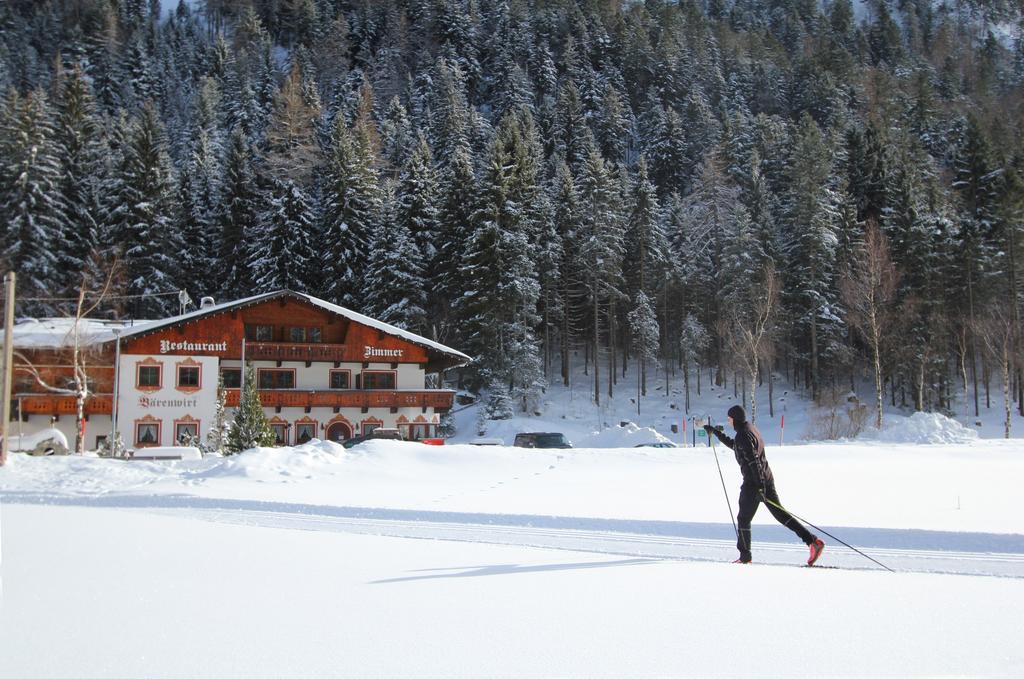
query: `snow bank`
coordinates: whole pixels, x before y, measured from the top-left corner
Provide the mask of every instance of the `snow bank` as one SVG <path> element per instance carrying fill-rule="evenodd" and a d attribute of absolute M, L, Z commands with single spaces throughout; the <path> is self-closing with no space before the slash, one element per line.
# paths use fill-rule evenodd
<path fill-rule="evenodd" d="M 629 421 L 625 426 L 621 425 L 614 427 L 608 428 L 572 442 L 576 448 L 628 448 L 643 444 L 669 441 L 669 439 L 660 434 L 654 429 L 650 427 L 641 427 Z"/>
<path fill-rule="evenodd" d="M 930 413 L 918 412 L 909 417 L 887 414 L 881 430 L 869 429 L 860 435 L 860 439 L 892 443 L 951 444 L 961 444 L 975 442 L 978 438 L 978 433 L 939 413 Z"/>
<path fill-rule="evenodd" d="M 53 428 L 47 428 L 36 433 L 23 435 L 13 435 L 10 437 L 9 448 L 10 452 L 32 451 L 41 443 L 48 441 L 56 443 L 63 447 L 62 453 L 66 453 L 69 448 L 68 441 L 64 433 L 57 429 Z"/>
<path fill-rule="evenodd" d="M 199 475 L 208 478 L 223 477 L 266 478 L 270 477 L 309 476 L 312 471 L 340 463 L 344 458 L 347 451 L 343 446 L 335 442 L 313 439 L 301 445 L 292 447 L 259 447 L 245 451 L 237 455 L 224 458 L 215 466 Z"/>

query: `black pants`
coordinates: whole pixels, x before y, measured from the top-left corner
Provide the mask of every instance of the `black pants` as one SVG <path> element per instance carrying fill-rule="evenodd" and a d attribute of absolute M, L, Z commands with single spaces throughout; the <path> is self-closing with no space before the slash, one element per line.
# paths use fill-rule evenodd
<path fill-rule="evenodd" d="M 756 486 L 744 482 L 741 486 L 739 500 L 739 511 L 737 516 L 738 530 L 737 547 L 740 553 L 741 560 L 747 561 L 751 559 L 751 522 L 761 502 L 760 492 Z M 805 544 L 809 545 L 817 538 L 798 521 L 787 512 L 770 503 L 766 503 L 769 510 L 777 521 L 794 532 Z M 773 483 L 769 483 L 765 493 L 766 497 L 776 504 L 782 505 Z"/>

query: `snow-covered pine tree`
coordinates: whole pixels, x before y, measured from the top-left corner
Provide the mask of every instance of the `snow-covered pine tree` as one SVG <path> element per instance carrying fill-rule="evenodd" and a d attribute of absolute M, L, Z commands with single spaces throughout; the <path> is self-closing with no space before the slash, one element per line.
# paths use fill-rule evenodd
<path fill-rule="evenodd" d="M 416 138 L 406 108 L 397 96 L 391 99 L 386 109 L 380 126 L 382 141 L 382 154 L 384 163 L 388 166 L 396 168 L 404 167 L 414 147 Z"/>
<path fill-rule="evenodd" d="M 655 311 L 650 299 L 642 290 L 638 290 L 633 300 L 633 307 L 627 314 L 633 349 L 639 365 L 638 376 L 640 396 L 647 396 L 646 371 L 647 362 L 657 357 L 660 341 L 661 332 Z M 640 406 L 638 401 L 637 408 L 639 413 Z"/>
<path fill-rule="evenodd" d="M 397 189 L 396 218 L 409 235 L 410 256 L 415 259 L 423 279 L 427 308 L 432 308 L 437 305 L 436 292 L 438 281 L 436 273 L 440 199 L 437 178 L 429 145 L 424 137 L 420 136 L 416 146 L 400 177 Z M 416 323 L 417 328 L 429 336 L 436 336 L 434 330 L 422 326 L 428 318 L 421 318 Z"/>
<path fill-rule="evenodd" d="M 573 81 L 569 80 L 561 86 L 555 110 L 555 116 L 550 136 L 551 152 L 562 158 L 575 173 L 579 172 L 587 160 L 588 147 L 592 139 L 592 135 L 586 121 L 578 89 Z"/>
<path fill-rule="evenodd" d="M 256 242 L 257 222 L 261 202 L 256 185 L 256 176 L 249 147 L 243 129 L 237 126 L 232 133 L 223 163 L 223 177 L 216 221 L 219 232 L 219 246 L 218 257 L 222 267 L 219 278 L 219 294 L 233 300 L 251 295 L 253 281 L 249 266 L 252 250 Z"/>
<path fill-rule="evenodd" d="M 629 153 L 636 143 L 633 137 L 633 115 L 626 97 L 616 87 L 606 84 L 604 96 L 596 124 L 597 131 L 596 138 L 603 156 L 616 165 L 630 162 Z"/>
<path fill-rule="evenodd" d="M 219 246 L 215 211 L 219 204 L 219 188 L 217 184 L 220 168 L 209 136 L 204 131 L 200 131 L 186 169 L 181 175 L 178 192 L 176 229 L 180 232 L 185 245 L 180 254 L 181 284 L 197 299 L 204 295 L 211 294 L 223 283 L 220 270 L 215 266 Z"/>
<path fill-rule="evenodd" d="M 208 429 L 204 453 L 224 453 L 229 439 L 233 424 L 227 420 L 226 403 L 226 393 L 222 375 L 218 376 L 217 395 L 213 417 Z"/>
<path fill-rule="evenodd" d="M 695 373 L 698 377 L 698 396 L 699 392 L 699 362 L 710 343 L 710 336 L 702 323 L 692 314 L 687 314 L 683 320 L 681 326 L 679 340 L 680 357 L 683 370 L 685 397 L 685 412 L 690 413 L 690 366 L 695 364 Z"/>
<path fill-rule="evenodd" d="M 623 268 L 626 273 L 628 295 L 635 300 L 638 292 L 648 293 L 656 287 L 665 270 L 668 256 L 668 241 L 662 229 L 661 212 L 655 188 L 648 175 L 646 159 L 641 157 L 636 170 L 636 175 L 632 188 L 632 209 L 627 218 L 625 240 L 625 260 Z"/>
<path fill-rule="evenodd" d="M 796 133 L 790 161 L 789 190 L 786 199 L 785 252 L 790 304 L 794 314 L 794 343 L 806 365 L 809 385 L 814 399 L 819 397 L 822 358 L 834 337 L 838 321 L 835 311 L 837 297 L 834 274 L 835 248 L 837 241 L 835 230 L 836 195 L 832 182 L 833 153 L 819 127 L 809 115 L 805 114 Z"/>
<path fill-rule="evenodd" d="M 678 192 L 683 195 L 689 188 L 690 182 L 689 174 L 690 170 L 684 132 L 679 115 L 672 109 L 662 111 L 656 120 L 656 125 L 650 135 L 649 142 L 643 151 L 649 162 L 651 176 L 657 186 L 665 193 Z"/>
<path fill-rule="evenodd" d="M 322 219 L 320 231 L 325 254 L 324 267 L 323 294 L 329 301 L 355 309 L 363 308 L 365 295 L 363 284 L 371 261 L 370 244 L 380 216 L 381 207 L 377 175 L 368 144 L 360 143 L 357 135 L 347 128 L 343 116 L 338 116 L 335 120 L 322 186 Z"/>
<path fill-rule="evenodd" d="M 460 314 L 461 297 L 465 291 L 472 289 L 473 283 L 462 267 L 462 255 L 473 233 L 472 219 L 476 211 L 478 192 L 472 153 L 467 144 L 457 148 L 441 181 L 442 202 L 439 217 L 438 253 L 436 275 L 437 287 L 435 300 L 440 303 L 434 310 L 439 339 L 460 346 L 464 338 L 464 328 L 456 320 Z"/>
<path fill-rule="evenodd" d="M 624 280 L 622 280 L 623 228 L 616 210 L 617 188 L 599 152 L 592 145 L 579 182 L 580 203 L 582 208 L 582 227 L 578 242 L 580 258 L 587 273 L 585 283 L 592 335 L 594 366 L 594 402 L 600 406 L 600 363 L 602 324 L 607 332 L 609 348 L 613 340 L 614 305 L 623 297 Z M 613 376 L 609 373 L 608 390 L 612 390 Z M 603 324 L 601 320 L 603 311 L 608 322 Z"/>
<path fill-rule="evenodd" d="M 137 318 L 158 318 L 177 311 L 179 302 L 170 294 L 181 288 L 179 261 L 184 244 L 172 218 L 175 178 L 168 154 L 163 130 L 156 109 L 148 104 L 137 119 L 131 122 L 124 136 L 124 146 L 116 169 L 106 218 L 111 242 L 124 268 L 124 294 L 134 296 L 126 305 L 126 312 Z"/>
<path fill-rule="evenodd" d="M 530 255 L 527 214 L 525 208 L 513 199 L 517 178 L 522 176 L 515 162 L 525 154 L 519 147 L 523 141 L 514 116 L 508 115 L 503 119 L 489 153 L 488 169 L 481 181 L 479 207 L 473 221 L 477 228 L 467 246 L 463 261 L 468 275 L 475 285 L 463 295 L 463 312 L 468 333 L 466 344 L 471 354 L 478 357 L 483 370 L 474 371 L 475 385 L 478 389 L 495 381 L 505 384 L 522 411 L 534 411 L 544 388 L 543 370 L 534 331 L 538 323 L 537 303 L 540 290 L 535 267 Z"/>
<path fill-rule="evenodd" d="M 260 216 L 258 230 L 252 248 L 249 263 L 254 282 L 254 293 L 287 289 L 303 292 L 322 286 L 322 274 L 318 265 L 310 266 L 319 261 L 316 244 L 315 216 L 310 198 L 296 182 L 290 179 L 277 180 L 271 179 L 266 211 Z"/>
<path fill-rule="evenodd" d="M 961 203 L 957 237 L 960 254 L 957 276 L 958 290 L 957 300 L 960 313 L 968 322 L 968 333 L 970 337 L 969 356 L 973 385 L 974 413 L 976 417 L 980 414 L 977 362 L 978 344 L 975 336 L 978 310 L 985 306 L 993 292 L 992 287 L 1002 263 L 993 242 L 996 226 L 997 197 L 996 192 L 997 180 L 990 143 L 976 116 L 971 115 L 957 149 L 953 187 L 958 193 Z"/>
<path fill-rule="evenodd" d="M 426 325 L 426 284 L 417 250 L 406 223 L 396 217 L 397 206 L 392 181 L 383 186 L 383 211 L 380 223 L 370 243 L 369 250 L 375 264 L 368 272 L 364 284 L 366 291 L 366 312 L 382 321 L 422 334 Z"/>
<path fill-rule="evenodd" d="M 443 164 L 453 158 L 455 150 L 468 142 L 470 135 L 470 111 L 465 90 L 465 77 L 456 64 L 450 63 L 443 57 L 438 57 L 433 67 L 432 87 L 428 93 L 431 115 L 429 135 L 429 143 L 439 161 Z"/>
<path fill-rule="evenodd" d="M 5 99 L 0 114 L 0 214 L 4 214 L 0 230 L 0 261 L 18 274 L 18 293 L 25 297 L 49 296 L 65 277 L 56 270 L 57 260 L 51 248 L 61 233 L 66 216 L 66 207 L 60 191 L 60 169 L 52 116 L 45 94 L 40 89 L 22 97 L 12 88 Z M 27 313 L 52 314 L 55 309 L 49 302 L 32 302 L 22 307 Z"/>
<path fill-rule="evenodd" d="M 251 363 L 245 367 L 245 378 L 241 393 L 240 402 L 227 436 L 224 451 L 225 455 L 236 454 L 255 447 L 273 446 L 276 438 L 263 411 L 259 396 L 255 369 Z"/>
<path fill-rule="evenodd" d="M 76 64 L 72 71 L 64 71 L 55 83 L 58 94 L 55 103 L 58 110 L 55 141 L 61 168 L 60 189 L 66 208 L 59 241 L 57 270 L 62 279 L 60 289 L 67 293 L 76 289 L 98 244 L 101 207 L 99 188 L 104 172 L 102 157 L 104 144 L 101 136 L 102 126 L 90 88 L 82 67 Z"/>
<path fill-rule="evenodd" d="M 571 355 L 576 339 L 582 332 L 586 313 L 589 307 L 586 303 L 586 291 L 584 284 L 586 273 L 578 255 L 578 250 L 573 245 L 582 232 L 582 217 L 579 197 L 570 168 L 563 162 L 559 162 L 550 191 L 554 208 L 552 222 L 555 237 L 562 243 L 561 256 L 557 264 L 558 278 L 556 282 L 559 314 L 560 368 L 564 386 L 570 386 L 571 366 Z"/>
<path fill-rule="evenodd" d="M 762 283 L 761 273 L 768 259 L 763 252 L 745 207 L 739 204 L 731 215 L 731 222 L 727 232 L 722 234 L 723 240 L 718 296 L 720 308 L 730 314 L 735 313 L 750 305 L 751 301 Z"/>

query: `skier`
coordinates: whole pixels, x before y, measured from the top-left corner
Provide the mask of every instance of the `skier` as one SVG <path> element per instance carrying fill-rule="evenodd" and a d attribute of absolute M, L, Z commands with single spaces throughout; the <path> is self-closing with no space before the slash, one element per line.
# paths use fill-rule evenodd
<path fill-rule="evenodd" d="M 781 503 L 774 484 L 774 479 L 766 458 L 763 438 L 755 426 L 747 421 L 744 409 L 739 405 L 734 405 L 728 411 L 728 421 L 736 433 L 735 440 L 710 425 L 704 425 L 705 431 L 714 436 L 733 451 L 744 475 L 739 498 L 737 546 L 741 556 L 733 563 L 751 563 L 751 522 L 761 501 L 765 501 L 768 508 L 777 521 L 794 532 L 810 549 L 807 566 L 814 565 L 824 549 L 824 543 L 781 507 Z"/>

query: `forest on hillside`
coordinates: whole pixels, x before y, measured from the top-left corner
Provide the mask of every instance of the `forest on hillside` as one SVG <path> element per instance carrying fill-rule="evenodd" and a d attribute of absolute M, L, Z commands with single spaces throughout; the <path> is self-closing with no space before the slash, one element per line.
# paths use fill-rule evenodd
<path fill-rule="evenodd" d="M 282 288 L 306 292 L 448 344 L 478 359 L 459 376 L 466 387 L 487 392 L 492 416 L 533 409 L 547 383 L 570 380 L 569 360 L 585 360 L 595 402 L 611 394 L 627 370 L 649 371 L 656 364 L 690 382 L 699 366 L 744 390 L 780 378 L 821 402 L 863 384 L 876 384 L 875 398 L 921 410 L 1024 406 L 1020 330 L 1024 148 L 1021 135 L 1024 52 L 1021 7 L 1007 0 L 701 0 L 192 0 L 163 15 L 159 0 L 5 0 L 0 6 L 0 267 L 18 272 L 19 315 L 66 315 L 67 297 L 113 285 L 98 314 L 145 319 L 179 313 L 178 290 L 226 301 Z"/>

